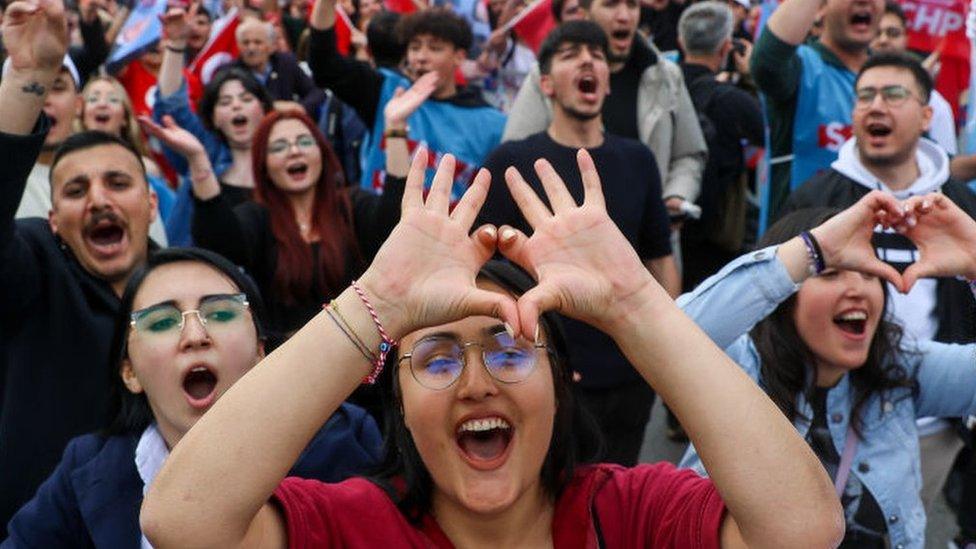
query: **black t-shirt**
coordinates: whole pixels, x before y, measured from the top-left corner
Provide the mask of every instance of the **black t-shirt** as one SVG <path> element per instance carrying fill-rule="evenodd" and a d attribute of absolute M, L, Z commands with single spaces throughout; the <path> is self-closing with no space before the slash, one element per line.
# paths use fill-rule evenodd
<path fill-rule="evenodd" d="M 882 549 L 886 547 L 887 529 L 883 513 L 874 497 L 853 473 L 849 475 L 842 499 L 846 522 L 846 531 L 844 539 L 839 547 L 866 549 L 875 548 Z M 840 457 L 833 443 L 827 423 L 826 405 L 829 388 L 817 387 L 811 399 L 814 412 L 813 422 L 807 436 L 807 441 L 824 466 L 831 479 L 836 479 L 840 461 Z"/>
<path fill-rule="evenodd" d="M 690 2 L 678 3 L 672 0 L 663 10 L 659 11 L 647 6 L 642 6 L 640 10 L 640 19 L 639 28 L 647 34 L 661 51 L 679 50 L 677 28 L 679 20 L 684 10 Z"/>
<path fill-rule="evenodd" d="M 602 110 L 604 126 L 607 132 L 622 137 L 639 140 L 637 101 L 641 77 L 646 68 L 657 62 L 657 56 L 638 34 L 634 40 L 630 55 L 622 69 L 610 75 L 610 84 L 611 94 L 605 99 Z"/>
<path fill-rule="evenodd" d="M 671 255 L 669 220 L 663 203 L 659 173 L 653 156 L 649 149 L 639 142 L 606 134 L 603 145 L 589 150 L 601 178 L 608 212 L 643 261 Z M 520 141 L 503 143 L 490 154 L 483 166 L 491 172 L 493 183 L 481 212 L 480 223 L 509 224 L 531 236 L 531 230 L 512 198 L 504 182 L 504 170 L 513 165 L 545 202 L 546 196 L 532 165 L 539 158 L 546 158 L 562 178 L 578 204 L 582 202 L 584 191 L 576 159 L 576 149 L 558 144 L 544 131 Z M 585 387 L 614 387 L 637 379 L 637 374 L 609 336 L 583 323 L 564 318 L 571 367 L 582 374 L 581 384 Z"/>
<path fill-rule="evenodd" d="M 224 199 L 231 208 L 235 207 L 241 203 L 248 202 L 253 200 L 253 189 L 249 188 L 232 185 L 222 182 L 220 182 L 220 189 Z"/>

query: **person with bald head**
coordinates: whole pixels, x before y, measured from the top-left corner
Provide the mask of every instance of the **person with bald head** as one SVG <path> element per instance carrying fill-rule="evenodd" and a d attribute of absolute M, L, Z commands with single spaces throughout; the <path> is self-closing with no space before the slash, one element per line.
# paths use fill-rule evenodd
<path fill-rule="evenodd" d="M 233 65 L 251 72 L 265 86 L 274 100 L 276 108 L 296 107 L 300 105 L 312 119 L 317 119 L 320 108 L 325 99 L 325 94 L 299 66 L 293 54 L 285 52 L 276 52 L 274 46 L 276 40 L 274 27 L 271 23 L 248 17 L 240 23 L 236 30 L 236 38 L 240 55 Z"/>

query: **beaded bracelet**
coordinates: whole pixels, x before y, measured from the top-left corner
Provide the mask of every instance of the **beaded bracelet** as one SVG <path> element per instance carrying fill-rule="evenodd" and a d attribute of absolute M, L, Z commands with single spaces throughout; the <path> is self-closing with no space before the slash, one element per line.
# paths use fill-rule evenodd
<path fill-rule="evenodd" d="M 799 234 L 807 249 L 808 255 L 810 261 L 809 268 L 809 272 L 811 276 L 816 276 L 822 273 L 826 268 L 821 249 L 815 237 L 808 231 L 804 231 Z"/>
<path fill-rule="evenodd" d="M 375 383 L 383 369 L 387 355 L 397 344 L 388 334 L 379 319 L 378 315 L 362 289 L 356 280 L 353 280 L 351 284 L 353 288 L 367 309 L 381 337 L 381 342 L 378 347 L 378 355 L 373 363 L 374 367 L 364 380 L 365 384 L 375 384 Z"/>

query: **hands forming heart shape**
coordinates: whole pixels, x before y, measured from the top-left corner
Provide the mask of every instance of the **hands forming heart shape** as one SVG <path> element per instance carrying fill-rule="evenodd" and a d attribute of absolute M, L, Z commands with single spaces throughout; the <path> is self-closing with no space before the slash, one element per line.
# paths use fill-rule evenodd
<path fill-rule="evenodd" d="M 396 331 L 407 333 L 420 327 L 436 325 L 471 316 L 484 315 L 502 319 L 521 335 L 534 340 L 540 313 L 552 309 L 607 330 L 629 308 L 639 307 L 647 292 L 667 298 L 667 294 L 657 285 L 624 236 L 607 214 L 599 178 L 590 156 L 583 150 L 577 155 L 585 192 L 584 204 L 578 206 L 551 165 L 542 159 L 535 166 L 552 208 L 547 207 L 516 170 L 510 169 L 505 176 L 513 198 L 534 230 L 530 237 L 511 227 L 486 225 L 470 232 L 487 194 L 490 176 L 482 169 L 454 208 L 450 208 L 450 192 L 456 160 L 448 154 L 441 161 L 425 201 L 423 194 L 424 173 L 427 165 L 427 152 L 419 149 L 412 162 L 403 197 L 401 219 L 360 282 L 394 314 Z M 497 251 L 532 274 L 539 284 L 518 299 L 478 288 L 475 281 L 479 269 Z"/>
<path fill-rule="evenodd" d="M 976 222 L 944 195 L 937 193 L 914 197 L 902 202 L 881 191 L 873 191 L 856 203 L 812 231 L 822 246 L 827 267 L 864 272 L 886 279 L 902 292 L 907 293 L 919 278 L 932 277 L 963 276 L 971 281 L 976 275 Z M 909 238 L 918 248 L 920 258 L 901 274 L 877 258 L 871 240 L 876 225 L 894 229 Z"/>
<path fill-rule="evenodd" d="M 404 192 L 401 220 L 360 281 L 395 318 L 394 331 L 403 334 L 422 327 L 446 323 L 469 316 L 490 316 L 504 320 L 519 334 L 534 339 L 540 313 L 551 310 L 584 321 L 612 335 L 616 326 L 634 311 L 669 297 L 644 267 L 635 251 L 607 214 L 599 177 L 590 155 L 582 149 L 577 157 L 584 188 L 584 202 L 578 206 L 549 162 L 540 159 L 534 166 L 548 199 L 548 207 L 513 167 L 506 172 L 506 182 L 513 198 L 533 231 L 530 237 L 511 227 L 486 225 L 471 231 L 488 191 L 490 176 L 483 169 L 454 208 L 450 209 L 450 191 L 456 166 L 453 156 L 444 155 L 425 200 L 423 189 L 428 153 L 420 149 L 413 159 Z M 960 275 L 976 279 L 976 223 L 944 195 L 936 194 L 915 197 L 903 203 L 883 192 L 874 191 L 812 231 L 820 244 L 827 267 L 869 273 L 891 281 L 900 291 L 907 292 L 918 278 Z M 539 284 L 517 299 L 476 287 L 477 270 L 497 251 L 530 273 Z M 872 237 L 877 224 L 904 234 L 917 245 L 921 258 L 902 274 L 876 257 Z"/>

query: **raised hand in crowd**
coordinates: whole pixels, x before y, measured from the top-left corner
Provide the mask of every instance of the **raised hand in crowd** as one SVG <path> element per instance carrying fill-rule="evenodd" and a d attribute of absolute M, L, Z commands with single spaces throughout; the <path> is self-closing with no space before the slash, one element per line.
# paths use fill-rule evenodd
<path fill-rule="evenodd" d="M 196 16 L 200 4 L 194 3 L 188 7 L 178 4 L 171 4 L 160 18 L 163 25 L 163 43 L 164 47 L 163 56 L 158 76 L 158 89 L 161 96 L 166 97 L 176 92 L 181 86 L 183 79 L 182 71 L 185 61 L 184 55 L 191 27 L 191 23 Z"/>
<path fill-rule="evenodd" d="M 34 127 L 42 107 L 45 95 L 60 71 L 68 46 L 67 24 L 62 0 L 38 0 L 37 2 L 17 1 L 10 4 L 5 11 L 0 31 L 10 64 L 9 71 L 0 82 L 0 132 L 15 134 L 27 134 Z"/>
<path fill-rule="evenodd" d="M 969 280 L 976 280 L 976 221 L 943 194 L 938 192 L 909 198 L 904 204 L 908 221 L 899 228 L 900 232 L 912 240 L 919 249 L 920 260 L 909 266 L 902 275 L 905 287 L 910 288 L 919 278 L 961 276 Z"/>
<path fill-rule="evenodd" d="M 203 144 L 193 134 L 177 125 L 171 116 L 165 115 L 162 120 L 162 125 L 156 123 L 148 116 L 139 117 L 139 123 L 148 136 L 157 138 L 166 146 L 183 156 L 187 161 L 194 195 L 204 201 L 220 194 L 220 187 Z"/>
<path fill-rule="evenodd" d="M 386 131 L 406 135 L 408 118 L 426 101 L 437 88 L 439 75 L 433 71 L 426 74 L 415 82 L 406 90 L 400 87 L 395 90 L 394 95 L 386 104 L 383 111 Z M 388 139 L 386 145 L 386 167 L 389 174 L 399 177 L 406 176 L 410 164 L 408 144 L 406 139 Z"/>
<path fill-rule="evenodd" d="M 890 265 L 877 258 L 872 240 L 875 226 L 880 223 L 886 226 L 900 225 L 903 221 L 903 210 L 897 199 L 890 194 L 879 191 L 873 191 L 853 205 L 830 219 L 811 231 L 819 243 L 827 267 L 866 273 L 888 280 L 899 289 L 906 291 L 901 275 Z M 806 253 L 805 247 L 797 238 L 789 243 Z M 788 264 L 788 268 L 795 281 L 798 269 Z"/>
<path fill-rule="evenodd" d="M 735 42 L 742 45 L 742 49 L 741 53 L 737 49 L 733 49 L 732 54 L 736 70 L 739 74 L 745 76 L 750 74 L 750 69 L 749 65 L 751 57 L 752 57 L 753 45 L 750 41 L 743 39 L 736 39 Z"/>

